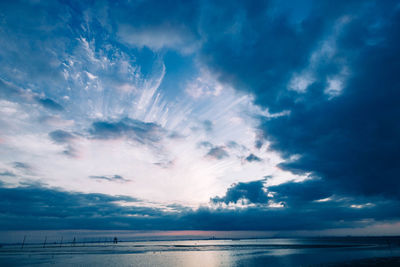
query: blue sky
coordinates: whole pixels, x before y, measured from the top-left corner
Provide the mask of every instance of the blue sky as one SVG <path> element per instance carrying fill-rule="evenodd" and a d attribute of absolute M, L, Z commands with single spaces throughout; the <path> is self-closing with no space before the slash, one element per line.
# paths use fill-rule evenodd
<path fill-rule="evenodd" d="M 398 234 L 400 202 L 399 166 L 400 136 L 399 120 L 400 114 L 398 77 L 400 37 L 399 33 L 400 7 L 399 1 L 295 1 L 288 3 L 277 1 L 71 1 L 1 1 L 0 6 L 0 189 L 0 230 L 68 229 L 119 230 L 223 230 L 308 231 L 341 230 L 351 232 L 355 227 L 362 233 L 380 234 L 388 230 Z"/>

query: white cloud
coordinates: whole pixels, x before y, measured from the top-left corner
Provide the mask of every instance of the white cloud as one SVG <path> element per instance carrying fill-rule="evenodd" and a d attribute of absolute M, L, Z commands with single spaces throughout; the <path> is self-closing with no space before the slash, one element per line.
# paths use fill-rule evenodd
<path fill-rule="evenodd" d="M 335 77 L 328 77 L 327 80 L 328 85 L 323 92 L 328 95 L 330 99 L 340 95 L 343 88 L 344 81 L 348 75 L 348 68 L 346 65 L 346 60 L 337 56 L 337 52 L 336 43 L 344 27 L 350 22 L 351 18 L 347 16 L 343 16 L 337 20 L 328 36 L 323 39 L 318 47 L 311 53 L 308 64 L 305 68 L 298 73 L 293 73 L 291 78 L 287 86 L 288 90 L 292 90 L 300 93 L 306 93 L 309 86 L 317 81 L 318 74 L 317 74 L 319 67 L 327 62 L 331 62 L 337 64 L 341 69 L 339 73 L 337 73 Z"/>
<path fill-rule="evenodd" d="M 293 90 L 299 93 L 305 93 L 310 85 L 315 82 L 315 77 L 314 79 L 311 73 L 304 73 L 300 75 L 294 74 L 289 84 L 289 89 L 292 90 Z"/>
<path fill-rule="evenodd" d="M 329 95 L 330 98 L 336 97 L 336 96 L 340 95 L 343 88 L 343 82 L 338 78 L 328 78 L 327 82 L 328 84 L 328 85 L 324 92 L 325 94 Z"/>
<path fill-rule="evenodd" d="M 193 98 L 196 99 L 201 97 L 214 96 L 219 96 L 221 93 L 224 87 L 220 82 L 218 82 L 217 78 L 212 76 L 212 74 L 204 68 L 201 68 L 201 71 L 199 76 L 193 80 L 188 83 L 185 92 Z"/>

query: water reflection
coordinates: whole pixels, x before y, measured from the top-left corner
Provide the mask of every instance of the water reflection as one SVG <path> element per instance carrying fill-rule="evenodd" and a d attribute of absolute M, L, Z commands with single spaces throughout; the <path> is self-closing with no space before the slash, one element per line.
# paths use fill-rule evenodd
<path fill-rule="evenodd" d="M 399 239 L 395 238 L 390 239 L 378 238 L 315 238 L 313 239 L 254 239 L 232 240 L 195 240 L 173 241 L 160 241 L 105 243 L 78 243 L 74 245 L 68 244 L 61 246 L 57 244 L 49 244 L 45 248 L 40 244 L 26 244 L 23 249 L 16 245 L 5 245 L 0 248 L 0 266 L 24 266 L 36 264 L 40 266 L 52 265 L 63 266 L 81 265 L 102 266 L 212 266 L 289 266 L 308 265 L 351 260 L 372 257 L 400 256 Z"/>

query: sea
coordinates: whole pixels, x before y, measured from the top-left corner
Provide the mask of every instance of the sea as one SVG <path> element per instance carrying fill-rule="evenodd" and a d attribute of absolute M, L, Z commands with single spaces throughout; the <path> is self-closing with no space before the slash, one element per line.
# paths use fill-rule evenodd
<path fill-rule="evenodd" d="M 131 241 L 120 241 L 116 243 L 111 239 L 100 241 L 70 242 L 66 243 L 59 242 L 47 243 L 27 243 L 1 244 L 0 251 L 0 266 L 151 266 L 185 266 L 189 267 L 200 266 L 210 267 L 225 266 L 321 266 L 337 263 L 341 263 L 359 259 L 387 257 L 400 257 L 400 237 L 314 237 L 312 238 L 262 238 L 240 239 L 210 239 Z"/>

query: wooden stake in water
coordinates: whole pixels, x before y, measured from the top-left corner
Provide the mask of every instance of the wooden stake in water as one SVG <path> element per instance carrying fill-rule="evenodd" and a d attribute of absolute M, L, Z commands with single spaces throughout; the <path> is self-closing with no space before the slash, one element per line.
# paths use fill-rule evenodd
<path fill-rule="evenodd" d="M 63 236 L 61 236 L 60 247 L 62 246 L 63 238 Z"/>
<path fill-rule="evenodd" d="M 21 249 L 23 249 L 26 238 L 26 235 L 24 235 L 23 242 L 22 241 Z"/>
<path fill-rule="evenodd" d="M 47 236 L 45 236 L 44 245 L 43 243 L 43 247 L 44 249 L 46 244 L 47 238 Z"/>

